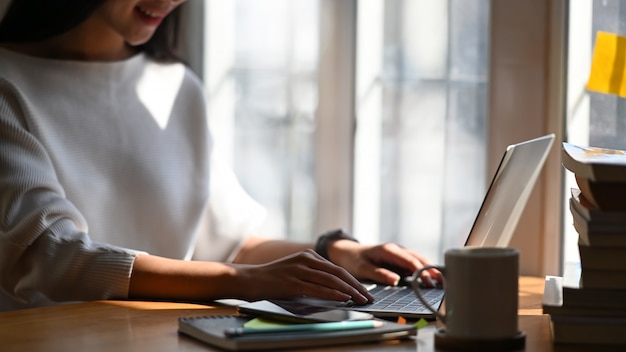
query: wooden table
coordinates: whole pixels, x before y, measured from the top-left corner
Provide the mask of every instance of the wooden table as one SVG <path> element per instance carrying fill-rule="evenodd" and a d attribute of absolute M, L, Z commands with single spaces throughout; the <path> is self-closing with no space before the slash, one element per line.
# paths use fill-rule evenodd
<path fill-rule="evenodd" d="M 103 351 L 121 352 L 126 351 L 201 351 L 214 350 L 209 346 L 177 333 L 178 317 L 234 313 L 234 308 L 229 307 L 182 303 L 125 301 L 95 301 L 0 313 L 0 351 L 88 351 L 92 352 Z M 519 318 L 519 328 L 526 333 L 526 351 L 540 352 L 554 350 L 550 335 L 549 317 L 542 314 L 541 303 L 544 279 L 540 278 L 522 277 L 520 281 Z M 433 335 L 437 324 L 433 323 L 419 331 L 416 339 L 395 343 L 342 346 L 323 350 L 356 351 L 434 351 Z"/>

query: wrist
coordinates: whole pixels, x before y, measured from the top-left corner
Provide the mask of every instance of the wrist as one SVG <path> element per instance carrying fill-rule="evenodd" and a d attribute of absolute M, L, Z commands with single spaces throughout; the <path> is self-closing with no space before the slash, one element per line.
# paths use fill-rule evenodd
<path fill-rule="evenodd" d="M 334 242 L 341 240 L 347 240 L 355 242 L 359 242 L 354 237 L 347 232 L 341 229 L 329 231 L 319 236 L 316 243 L 315 247 L 315 251 L 320 255 L 329 261 L 330 259 L 328 252 L 330 245 Z"/>

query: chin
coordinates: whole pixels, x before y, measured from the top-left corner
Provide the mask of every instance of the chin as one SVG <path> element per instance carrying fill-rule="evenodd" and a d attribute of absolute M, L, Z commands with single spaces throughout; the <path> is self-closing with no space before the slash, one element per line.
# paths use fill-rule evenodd
<path fill-rule="evenodd" d="M 140 46 L 146 44 L 149 40 L 150 38 L 143 40 L 128 40 L 126 41 L 127 45 L 132 46 L 130 47 L 135 47 Z"/>
<path fill-rule="evenodd" d="M 154 33 L 154 31 L 150 31 L 149 33 L 139 34 L 131 36 L 127 36 L 125 39 L 127 44 L 134 47 L 142 45 L 147 43 L 152 37 Z"/>

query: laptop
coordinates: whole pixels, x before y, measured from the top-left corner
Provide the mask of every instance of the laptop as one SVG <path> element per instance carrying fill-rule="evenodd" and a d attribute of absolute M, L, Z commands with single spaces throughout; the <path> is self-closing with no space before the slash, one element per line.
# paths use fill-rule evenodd
<path fill-rule="evenodd" d="M 459 246 L 498 247 L 507 247 L 533 188 L 544 164 L 554 140 L 555 134 L 550 134 L 538 138 L 511 145 L 507 147 L 488 189 L 476 218 L 468 235 L 459 240 Z M 369 313 L 379 317 L 396 317 L 400 316 L 412 319 L 434 319 L 433 313 L 425 307 L 416 297 L 407 279 L 404 284 L 397 286 L 389 286 L 373 284 L 364 284 L 375 298 L 375 302 L 365 305 L 354 305 L 350 302 L 338 303 L 341 307 Z M 443 300 L 444 292 L 442 288 L 425 288 L 421 289 L 424 297 L 433 307 L 439 308 Z M 322 300 L 311 299 L 307 304 L 320 305 Z M 337 302 L 323 301 L 324 306 L 338 306 Z"/>

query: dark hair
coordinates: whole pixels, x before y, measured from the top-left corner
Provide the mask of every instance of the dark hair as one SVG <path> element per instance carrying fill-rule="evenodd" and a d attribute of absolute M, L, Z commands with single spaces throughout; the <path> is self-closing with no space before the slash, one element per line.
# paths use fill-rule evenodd
<path fill-rule="evenodd" d="M 0 42 L 14 43 L 43 41 L 64 33 L 85 21 L 105 0 L 12 0 L 0 25 Z M 175 50 L 180 16 L 180 5 L 169 15 L 163 21 L 150 40 L 137 48 L 155 59 L 161 61 L 181 61 Z"/>

